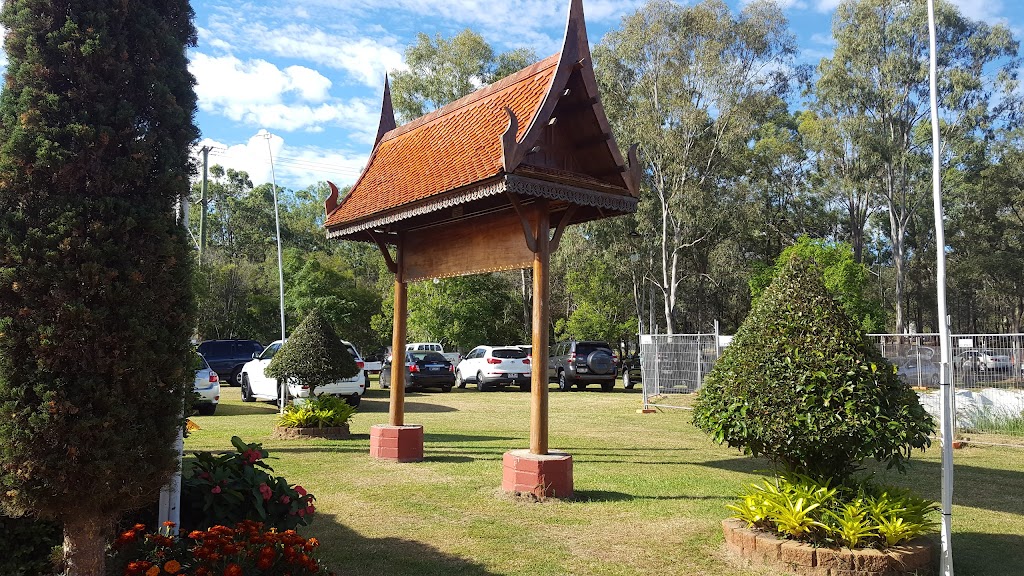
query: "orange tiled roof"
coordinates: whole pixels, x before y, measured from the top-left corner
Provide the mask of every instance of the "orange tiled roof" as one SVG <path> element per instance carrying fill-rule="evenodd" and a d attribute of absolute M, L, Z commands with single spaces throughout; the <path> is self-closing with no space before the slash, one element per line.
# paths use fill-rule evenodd
<path fill-rule="evenodd" d="M 541 104 L 557 67 L 559 54 L 554 55 L 419 119 L 389 131 L 377 145 L 364 172 L 337 209 L 328 218 L 326 226 L 335 226 L 359 220 L 497 175 L 502 169 L 501 136 L 508 124 L 508 117 L 503 108 L 509 107 L 518 118 L 517 142 L 523 136 Z"/>

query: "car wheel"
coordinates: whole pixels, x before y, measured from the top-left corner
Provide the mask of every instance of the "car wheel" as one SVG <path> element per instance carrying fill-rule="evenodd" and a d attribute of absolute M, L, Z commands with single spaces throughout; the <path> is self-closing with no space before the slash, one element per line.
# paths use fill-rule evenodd
<path fill-rule="evenodd" d="M 466 387 L 466 383 L 462 376 L 460 371 L 456 371 L 455 386 L 461 389 Z"/>
<path fill-rule="evenodd" d="M 199 414 L 206 416 L 211 416 L 215 414 L 217 408 L 217 404 L 211 403 L 202 403 L 204 404 L 199 404 L 196 408 Z"/>
<path fill-rule="evenodd" d="M 345 402 L 353 407 L 359 407 L 361 400 L 361 396 L 358 394 L 352 394 L 352 395 L 345 397 Z"/>
<path fill-rule="evenodd" d="M 441 390 L 444 392 L 451 392 L 453 386 L 451 385 L 446 384 L 441 387 Z"/>
<path fill-rule="evenodd" d="M 232 372 L 228 379 L 229 386 L 240 386 L 240 381 L 241 367 L 236 367 Z"/>
<path fill-rule="evenodd" d="M 559 390 L 567 392 L 571 390 L 571 385 L 567 380 L 564 371 L 559 371 L 558 376 L 558 386 Z"/>
<path fill-rule="evenodd" d="M 519 386 L 520 390 L 524 392 L 528 392 L 531 391 L 531 383 L 520 383 Z"/>
<path fill-rule="evenodd" d="M 582 391 L 586 390 L 587 384 L 588 383 L 580 381 L 576 385 L 577 389 L 581 391 Z"/>
<path fill-rule="evenodd" d="M 488 390 L 489 388 L 487 384 L 484 380 L 481 372 L 478 372 L 476 376 L 476 383 L 478 391 L 484 392 Z"/>
<path fill-rule="evenodd" d="M 247 374 L 243 373 L 241 377 L 241 398 L 242 402 L 253 402 L 254 398 L 251 392 L 251 388 L 249 382 Z"/>
<path fill-rule="evenodd" d="M 610 381 L 604 382 L 601 383 L 601 387 L 602 391 L 607 392 L 612 391 L 614 387 L 615 383 L 615 379 Z"/>

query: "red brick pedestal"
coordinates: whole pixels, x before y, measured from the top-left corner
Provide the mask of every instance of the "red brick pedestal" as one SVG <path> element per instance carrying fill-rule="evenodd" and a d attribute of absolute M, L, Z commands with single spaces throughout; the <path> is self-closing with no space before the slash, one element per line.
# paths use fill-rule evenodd
<path fill-rule="evenodd" d="M 571 498 L 573 494 L 572 456 L 563 452 L 550 452 L 545 455 L 532 454 L 526 449 L 507 451 L 503 456 L 503 476 L 502 489 L 507 492 L 524 493 L 532 494 L 538 498 L 548 497 Z"/>
<path fill-rule="evenodd" d="M 400 426 L 382 425 L 372 425 L 370 432 L 370 455 L 377 459 L 401 462 L 417 462 L 423 460 L 423 451 L 424 441 L 422 425 L 404 425 Z"/>

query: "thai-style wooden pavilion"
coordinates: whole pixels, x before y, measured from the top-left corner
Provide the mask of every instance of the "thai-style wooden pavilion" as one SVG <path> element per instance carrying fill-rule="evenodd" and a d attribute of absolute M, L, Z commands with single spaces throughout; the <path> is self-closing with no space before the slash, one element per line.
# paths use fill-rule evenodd
<path fill-rule="evenodd" d="M 568 225 L 635 212 L 640 175 L 634 147 L 627 163 L 618 149 L 601 104 L 587 37 L 581 0 L 571 0 L 562 49 L 556 54 L 407 124 L 396 126 L 387 80 L 375 143 L 364 171 L 346 196 L 339 201 L 336 186 L 326 204 L 328 238 L 376 243 L 395 277 L 393 351 L 398 363 L 406 344 L 407 282 L 533 267 L 533 311 L 530 449 L 506 454 L 503 487 L 509 491 L 565 496 L 572 493 L 571 455 L 548 452 L 549 259 Z M 378 458 L 406 461 L 423 459 L 422 427 L 404 424 L 404 370 L 391 370 L 389 424 L 371 429 L 371 453 Z"/>

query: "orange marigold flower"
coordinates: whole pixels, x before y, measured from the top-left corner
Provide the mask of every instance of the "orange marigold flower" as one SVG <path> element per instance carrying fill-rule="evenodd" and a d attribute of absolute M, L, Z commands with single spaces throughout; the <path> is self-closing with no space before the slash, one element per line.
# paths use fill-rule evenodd
<path fill-rule="evenodd" d="M 222 576 L 243 576 L 243 571 L 240 565 L 234 563 L 230 563 L 225 569 Z"/>
<path fill-rule="evenodd" d="M 143 531 L 146 529 L 145 525 L 140 523 L 133 526 L 133 529 L 137 531 Z"/>
<path fill-rule="evenodd" d="M 161 572 L 161 569 L 157 566 L 151 566 L 145 573 L 146 576 L 159 576 Z"/>
<path fill-rule="evenodd" d="M 161 524 L 165 527 L 172 527 L 176 526 L 176 523 L 172 521 L 165 521 Z"/>
<path fill-rule="evenodd" d="M 178 573 L 181 569 L 181 564 L 175 560 L 170 560 L 164 564 L 163 568 L 166 572 L 170 574 L 174 574 Z"/>

